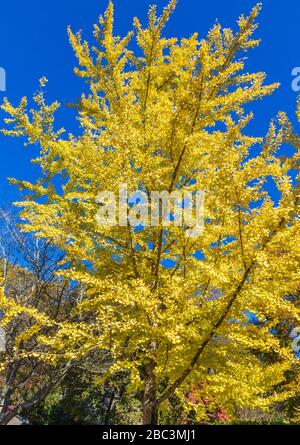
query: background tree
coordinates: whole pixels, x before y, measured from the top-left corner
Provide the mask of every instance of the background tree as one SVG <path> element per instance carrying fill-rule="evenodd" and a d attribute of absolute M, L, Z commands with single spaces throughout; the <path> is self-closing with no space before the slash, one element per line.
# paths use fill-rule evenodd
<path fill-rule="evenodd" d="M 79 296 L 78 287 L 70 287 L 67 280 L 56 277 L 55 273 L 60 267 L 60 261 L 64 256 L 47 242 L 42 240 L 37 240 L 27 234 L 21 234 L 18 230 L 13 217 L 7 211 L 1 210 L 1 224 L 0 244 L 2 253 L 3 275 L 3 283 L 7 299 L 3 306 L 7 304 L 21 308 L 18 316 L 6 324 L 5 333 L 6 342 L 5 350 L 2 354 L 2 405 L 0 411 L 0 424 L 6 424 L 17 415 L 21 415 L 33 408 L 43 400 L 61 383 L 71 365 L 63 363 L 53 367 L 39 361 L 27 353 L 40 351 L 40 346 L 33 336 L 22 340 L 18 337 L 24 332 L 35 328 L 35 322 L 31 315 L 31 310 L 38 311 L 40 310 L 52 317 L 53 320 L 64 320 L 78 300 Z"/>
<path fill-rule="evenodd" d="M 260 5 L 255 6 L 248 17 L 239 17 L 237 32 L 215 25 L 205 39 L 199 40 L 197 34 L 186 39 L 166 38 L 161 34 L 177 1 L 172 0 L 161 16 L 157 16 L 155 7 L 150 7 L 148 27 L 144 28 L 137 18 L 134 23 L 138 49 L 127 49 L 133 33 L 123 38 L 113 35 L 113 3 L 93 29 L 97 45 L 91 48 L 81 35 L 69 30 L 70 40 L 79 62 L 75 72 L 89 83 L 90 94 L 82 96 L 77 110 L 81 134 L 65 136 L 63 130 L 54 129 L 54 114 L 60 104 L 46 105 L 43 92 L 46 80 L 41 79 L 41 90 L 34 96 L 35 108 L 30 111 L 25 97 L 17 108 L 6 101 L 2 108 L 10 115 L 4 135 L 25 137 L 41 151 L 35 162 L 41 166 L 41 177 L 36 184 L 12 180 L 28 191 L 27 199 L 22 203 L 23 230 L 48 240 L 65 253 L 65 264 L 60 275 L 83 284 L 86 290 L 84 297 L 72 311 L 72 320 L 55 324 L 55 329 L 45 332 L 44 324 L 51 326 L 52 320 L 41 312 L 35 314 L 37 330 L 23 335 L 33 336 L 47 351 L 38 353 L 38 359 L 54 366 L 62 360 L 78 360 L 95 350 L 107 350 L 114 359 L 106 378 L 124 370 L 130 371 L 132 392 L 142 391 L 143 423 L 155 423 L 173 396 L 179 397 L 186 411 L 193 407 L 198 421 L 207 416 L 205 407 L 188 397 L 192 388 L 197 388 L 196 398 L 206 397 L 233 415 L 235 406 L 268 408 L 272 404 L 291 396 L 291 392 L 277 389 L 296 359 L 289 345 L 283 345 L 272 331 L 281 319 L 299 320 L 299 309 L 284 297 L 296 292 L 299 282 L 299 229 L 298 208 L 299 180 L 299 140 L 285 114 L 281 112 L 271 124 L 267 136 L 263 139 L 247 136 L 246 128 L 253 115 L 245 112 L 246 105 L 273 92 L 277 85 L 264 85 L 265 73 L 246 73 L 242 52 L 259 44 L 252 38 Z M 205 230 L 202 236 L 193 239 L 185 227 L 144 224 L 140 206 L 127 206 L 127 214 L 137 213 L 142 221 L 134 230 L 129 224 L 102 227 L 97 222 L 99 190 L 118 193 L 120 183 L 126 183 L 130 193 L 138 191 L 148 198 L 151 191 L 205 191 Z M 279 151 L 283 143 L 293 146 L 292 155 L 282 158 Z M 261 359 L 257 352 L 272 353 L 277 358 L 271 364 Z M 247 322 L 248 312 L 254 313 L 263 323 L 252 325 Z M 6 307 L 6 317 L 17 315 L 19 309 Z M 273 200 L 272 186 L 281 194 L 278 203 Z"/>
<path fill-rule="evenodd" d="M 141 421 L 141 403 L 138 397 L 133 397 L 125 391 L 129 383 L 128 373 L 120 373 L 116 375 L 110 380 L 101 385 L 96 381 L 100 374 L 99 363 L 95 356 L 77 366 L 72 368 L 59 387 L 32 410 L 27 413 L 27 417 L 31 424 L 72 424 L 89 425 L 93 424 L 104 425 L 127 424 L 139 424 Z"/>

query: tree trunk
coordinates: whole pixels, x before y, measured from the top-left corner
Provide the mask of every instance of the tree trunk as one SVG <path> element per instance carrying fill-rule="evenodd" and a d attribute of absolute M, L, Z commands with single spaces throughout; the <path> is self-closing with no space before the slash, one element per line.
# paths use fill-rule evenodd
<path fill-rule="evenodd" d="M 143 368 L 144 380 L 144 389 L 142 405 L 143 415 L 143 425 L 157 425 L 157 407 L 158 409 L 156 398 L 156 383 L 155 376 L 153 371 L 155 366 L 153 362 L 147 365 Z"/>

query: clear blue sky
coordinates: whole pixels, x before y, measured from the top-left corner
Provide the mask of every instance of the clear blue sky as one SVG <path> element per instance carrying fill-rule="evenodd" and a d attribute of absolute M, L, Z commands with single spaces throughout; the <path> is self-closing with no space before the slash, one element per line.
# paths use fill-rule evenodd
<path fill-rule="evenodd" d="M 74 76 L 73 71 L 75 59 L 69 44 L 66 31 L 69 24 L 74 31 L 82 29 L 87 40 L 91 40 L 92 26 L 107 4 L 107 0 L 11 0 L 7 2 L 1 2 L 0 27 L 0 66 L 6 70 L 7 80 L 7 93 L 0 93 L 0 102 L 6 96 L 15 104 L 24 95 L 31 97 L 38 84 L 38 79 L 44 75 L 48 78 L 47 95 L 50 101 L 57 99 L 62 103 L 73 102 L 80 96 L 83 86 L 82 81 Z M 281 88 L 271 96 L 254 105 L 255 121 L 250 127 L 254 135 L 263 135 L 266 131 L 270 119 L 280 110 L 286 111 L 295 123 L 295 104 L 297 95 L 291 88 L 291 70 L 300 65 L 299 32 L 300 24 L 300 0 L 265 0 L 260 18 L 260 28 L 255 35 L 263 40 L 260 47 L 248 53 L 247 71 L 266 71 L 269 82 L 277 81 L 281 82 Z M 197 31 L 202 37 L 217 19 L 224 26 L 234 26 L 236 20 L 241 13 L 248 13 L 256 2 L 251 0 L 179 0 L 179 4 L 166 29 L 167 35 L 188 36 Z M 24 149 L 20 141 L 0 136 L 1 157 L 0 170 L 0 203 L 8 203 L 20 197 L 17 188 L 8 185 L 6 177 L 16 177 L 20 179 L 34 179 L 37 175 L 36 167 L 30 164 L 30 159 L 36 155 L 34 148 Z M 131 26 L 133 15 L 145 19 L 149 4 L 155 2 L 146 0 L 115 0 L 116 14 L 116 29 L 121 35 L 126 33 Z M 74 130 L 73 111 L 64 108 L 58 115 L 61 124 L 67 129 Z M 157 0 L 157 4 L 163 8 L 167 1 Z"/>

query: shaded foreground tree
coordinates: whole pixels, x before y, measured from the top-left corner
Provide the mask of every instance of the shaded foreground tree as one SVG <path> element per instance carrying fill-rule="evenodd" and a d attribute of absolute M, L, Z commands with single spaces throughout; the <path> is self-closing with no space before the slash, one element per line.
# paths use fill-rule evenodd
<path fill-rule="evenodd" d="M 193 407 L 197 421 L 203 420 L 207 414 L 202 403 L 194 404 L 188 395 L 193 387 L 193 399 L 207 398 L 233 415 L 235 406 L 264 409 L 291 396 L 291 390 L 277 389 L 296 359 L 289 344 L 283 345 L 273 332 L 279 321 L 290 318 L 299 323 L 299 309 L 284 296 L 295 294 L 299 281 L 300 235 L 298 213 L 299 179 L 299 140 L 285 114 L 281 113 L 271 122 L 268 135 L 264 139 L 247 136 L 246 128 L 253 115 L 245 113 L 244 106 L 273 92 L 278 85 L 264 85 L 265 73 L 245 73 L 243 52 L 259 44 L 252 38 L 260 5 L 255 7 L 248 17 L 240 17 L 236 32 L 216 24 L 205 39 L 199 40 L 197 34 L 187 39 L 166 38 L 161 34 L 177 2 L 172 0 L 161 15 L 157 17 L 155 7 L 150 7 L 148 27 L 144 28 L 137 18 L 134 22 L 138 51 L 127 49 L 133 33 L 123 38 L 113 35 L 113 3 L 94 28 L 96 46 L 91 48 L 79 33 L 68 32 L 79 64 L 74 72 L 88 82 L 91 93 L 82 96 L 77 108 L 81 134 L 64 136 L 64 130 L 54 129 L 54 114 L 60 104 L 46 105 L 43 90 L 47 79 L 41 79 L 41 90 L 34 96 L 35 106 L 30 112 L 26 97 L 16 108 L 6 100 L 2 108 L 10 115 L 4 135 L 26 137 L 29 143 L 39 146 L 39 157 L 34 161 L 41 166 L 41 176 L 36 184 L 13 180 L 29 193 L 26 200 L 20 203 L 24 231 L 46 239 L 65 252 L 65 265 L 59 275 L 85 285 L 85 295 L 72 311 L 73 320 L 56 322 L 40 308 L 33 315 L 36 329 L 24 331 L 25 338 L 34 338 L 42 348 L 34 357 L 50 365 L 81 359 L 94 350 L 108 350 L 114 360 L 105 378 L 125 370 L 131 373 L 131 391 L 142 393 L 143 424 L 155 423 L 174 395 L 180 399 L 187 412 Z M 138 190 L 140 199 L 150 205 L 151 192 L 205 191 L 205 229 L 201 236 L 193 237 L 188 227 L 172 224 L 178 203 L 170 207 L 168 227 L 161 218 L 151 226 L 145 215 L 145 204 L 122 201 L 119 224 L 101 226 L 97 222 L 105 204 L 97 202 L 99 192 L 105 190 L 118 196 L 120 185 L 126 183 L 130 195 Z M 21 315 L 23 308 L 9 305 L 3 296 L 2 301 L 7 321 Z M 283 144 L 290 144 L 292 154 L 285 157 L 279 156 Z M 261 322 L 255 326 L 248 323 L 247 312 L 255 314 Z M 276 359 L 270 363 L 259 358 L 270 351 Z M 272 188 L 276 188 L 280 196 L 278 203 L 273 201 Z M 128 215 L 137 219 L 137 227 L 132 227 L 127 220 Z M 45 325 L 53 328 L 45 332 Z"/>

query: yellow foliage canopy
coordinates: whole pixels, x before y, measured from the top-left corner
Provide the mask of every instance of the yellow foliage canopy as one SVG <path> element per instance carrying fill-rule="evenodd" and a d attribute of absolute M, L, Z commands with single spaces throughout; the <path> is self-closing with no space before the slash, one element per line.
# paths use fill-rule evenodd
<path fill-rule="evenodd" d="M 38 337 L 50 350 L 40 358 L 49 362 L 80 357 L 95 349 L 109 350 L 115 360 L 110 372 L 127 369 L 132 373 L 132 388 L 145 390 L 150 378 L 155 387 L 155 404 L 162 404 L 174 391 L 183 396 L 193 385 L 206 382 L 198 388 L 218 403 L 264 407 L 291 394 L 271 390 L 284 380 L 284 376 L 295 360 L 293 351 L 270 332 L 285 318 L 299 322 L 299 311 L 285 296 L 296 293 L 299 283 L 300 234 L 298 212 L 299 187 L 292 179 L 292 171 L 296 170 L 299 185 L 299 140 L 285 114 L 281 113 L 272 121 L 266 138 L 254 138 L 244 132 L 253 114 L 245 114 L 244 106 L 273 92 L 278 85 L 265 85 L 265 73 L 246 73 L 241 53 L 259 44 L 252 37 L 260 7 L 256 5 L 248 17 L 239 18 L 237 32 L 214 25 L 205 39 L 199 40 L 197 34 L 180 40 L 163 36 L 162 31 L 177 2 L 172 0 L 160 17 L 153 6 L 150 10 L 148 27 L 144 28 L 137 18 L 134 22 L 134 32 L 123 38 L 113 35 L 113 3 L 94 28 L 96 46 L 92 47 L 77 34 L 69 30 L 70 41 L 80 64 L 75 73 L 88 81 L 91 93 L 82 96 L 78 105 L 79 136 L 64 136 L 64 130 L 54 130 L 54 114 L 60 104 L 46 105 L 43 92 L 46 79 L 41 80 L 41 91 L 34 96 L 36 107 L 29 112 L 26 97 L 16 108 L 6 100 L 2 108 L 10 115 L 4 133 L 13 136 L 26 136 L 29 142 L 40 146 L 40 155 L 34 162 L 40 165 L 43 174 L 37 183 L 14 181 L 29 192 L 27 200 L 19 204 L 22 208 L 23 228 L 49 240 L 67 254 L 64 276 L 85 284 L 86 294 L 74 312 L 74 321 L 56 326 L 55 335 Z M 149 226 L 140 231 L 118 226 L 99 227 L 95 217 L 99 209 L 96 199 L 100 189 L 118 193 L 120 183 L 127 183 L 129 191 L 200 190 L 205 192 L 205 227 L 203 235 L 197 238 L 186 238 L 183 227 Z M 2 298 L 8 320 L 23 309 Z M 280 193 L 280 203 L 274 203 L 266 185 L 271 180 Z M 294 146 L 293 154 L 283 159 L 277 153 L 284 143 Z M 247 312 L 253 312 L 261 322 L 256 325 L 248 324 Z M 32 313 L 38 324 L 51 323 L 40 314 Z M 137 40 L 138 52 L 129 49 L 133 33 Z M 276 360 L 271 363 L 260 357 L 275 354 Z M 174 261 L 172 268 L 163 267 L 166 259 Z M 251 154 L 253 146 L 262 148 L 255 157 Z M 199 407 L 199 418 L 204 414 Z M 209 367 L 216 372 L 208 374 Z"/>

